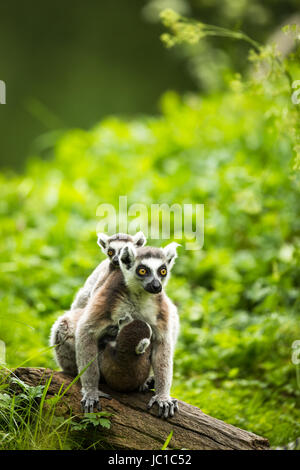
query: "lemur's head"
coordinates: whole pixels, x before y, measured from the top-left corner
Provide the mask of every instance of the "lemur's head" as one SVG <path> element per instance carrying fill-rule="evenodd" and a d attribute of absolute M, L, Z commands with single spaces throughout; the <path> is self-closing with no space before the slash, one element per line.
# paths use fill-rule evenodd
<path fill-rule="evenodd" d="M 136 292 L 144 290 L 153 294 L 158 294 L 166 284 L 172 267 L 177 256 L 177 252 L 176 251 L 178 244 L 173 242 L 162 248 L 149 247 L 136 248 L 131 244 L 123 247 L 120 254 L 120 267 L 124 276 L 125 282 L 130 289 Z"/>
<path fill-rule="evenodd" d="M 119 256 L 122 248 L 128 245 L 135 247 L 142 247 L 146 243 L 146 239 L 144 234 L 140 231 L 133 236 L 127 235 L 129 234 L 118 233 L 109 237 L 103 233 L 99 233 L 97 242 L 100 247 L 105 255 L 109 258 L 112 266 L 115 267 L 119 267 Z"/>

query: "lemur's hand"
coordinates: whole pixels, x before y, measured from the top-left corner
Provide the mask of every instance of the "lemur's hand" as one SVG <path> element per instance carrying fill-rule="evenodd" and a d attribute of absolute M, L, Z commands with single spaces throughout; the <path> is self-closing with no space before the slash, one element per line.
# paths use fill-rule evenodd
<path fill-rule="evenodd" d="M 165 417 L 163 418 L 173 417 L 175 412 L 179 409 L 178 407 L 178 403 L 177 399 L 172 398 L 168 396 L 163 395 L 159 395 L 157 394 L 152 397 L 148 404 L 148 410 L 152 407 L 154 403 L 157 403 L 158 405 L 159 410 L 158 417 Z"/>
<path fill-rule="evenodd" d="M 101 411 L 101 404 L 99 398 L 104 398 L 109 399 L 113 398 L 111 396 L 105 393 L 98 390 L 94 391 L 85 392 L 81 401 L 82 410 L 86 413 L 93 413 L 95 407 L 99 411 Z"/>
<path fill-rule="evenodd" d="M 127 324 L 132 322 L 133 320 L 132 315 L 131 317 L 130 313 L 126 313 L 123 317 L 119 318 L 118 323 L 118 325 L 119 329 L 124 326 L 127 325 Z"/>

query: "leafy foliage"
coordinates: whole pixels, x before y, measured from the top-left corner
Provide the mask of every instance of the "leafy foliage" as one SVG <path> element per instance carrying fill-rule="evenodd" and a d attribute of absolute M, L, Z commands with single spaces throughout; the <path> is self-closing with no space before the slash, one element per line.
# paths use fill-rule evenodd
<path fill-rule="evenodd" d="M 72 423 L 72 429 L 77 431 L 78 430 L 85 430 L 91 425 L 95 427 L 101 426 L 107 429 L 110 429 L 110 420 L 106 418 L 112 414 L 104 411 L 101 412 L 93 413 L 87 413 L 81 421 Z"/>

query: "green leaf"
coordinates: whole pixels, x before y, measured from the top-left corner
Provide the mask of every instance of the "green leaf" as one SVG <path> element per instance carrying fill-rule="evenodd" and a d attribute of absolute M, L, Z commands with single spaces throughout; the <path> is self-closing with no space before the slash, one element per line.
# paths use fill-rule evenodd
<path fill-rule="evenodd" d="M 173 435 L 173 429 L 168 436 L 166 440 L 161 449 L 162 450 L 166 450 L 170 442 Z"/>

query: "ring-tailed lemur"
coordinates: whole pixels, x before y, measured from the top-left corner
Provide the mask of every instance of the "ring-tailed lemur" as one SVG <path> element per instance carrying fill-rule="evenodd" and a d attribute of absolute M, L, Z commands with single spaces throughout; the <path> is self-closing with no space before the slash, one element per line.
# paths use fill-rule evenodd
<path fill-rule="evenodd" d="M 100 247 L 107 258 L 98 265 L 87 279 L 83 287 L 77 293 L 71 306 L 71 310 L 74 310 L 78 308 L 84 308 L 87 304 L 89 299 L 94 293 L 105 281 L 112 270 L 119 268 L 119 255 L 121 250 L 126 244 L 131 243 L 137 247 L 141 247 L 147 242 L 143 232 L 140 231 L 133 236 L 127 235 L 129 234 L 118 233 L 109 237 L 105 234 L 99 232 L 97 242 Z"/>
<path fill-rule="evenodd" d="M 100 373 L 97 359 L 98 349 L 98 342 L 106 333 L 112 325 L 117 325 L 120 318 L 129 313 L 134 319 L 139 319 L 148 323 L 152 330 L 152 349 L 151 362 L 154 374 L 156 393 L 149 402 L 148 409 L 156 402 L 159 408 L 159 415 L 164 417 L 173 416 L 178 407 L 177 400 L 170 397 L 173 369 L 173 357 L 175 345 L 179 329 L 179 321 L 176 307 L 166 295 L 163 288 L 167 281 L 176 257 L 177 243 L 172 243 L 163 248 L 144 247 L 136 249 L 132 244 L 123 247 L 119 258 L 121 269 L 111 273 L 101 288 L 96 291 L 83 313 L 79 318 L 75 334 L 76 361 L 81 377 L 83 399 L 82 405 L 85 412 L 92 412 L 95 406 L 101 409 L 99 398 L 108 396 L 99 390 Z"/>
<path fill-rule="evenodd" d="M 151 364 L 150 360 L 152 331 L 150 326 L 146 322 L 139 320 L 134 320 L 128 313 L 118 321 L 119 329 L 116 339 L 107 343 L 104 349 L 100 350 L 98 358 L 101 376 L 110 387 L 114 390 L 122 392 L 126 392 L 136 390 L 143 386 L 149 375 Z"/>

